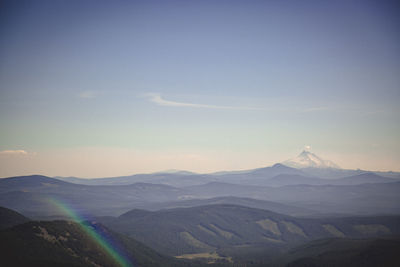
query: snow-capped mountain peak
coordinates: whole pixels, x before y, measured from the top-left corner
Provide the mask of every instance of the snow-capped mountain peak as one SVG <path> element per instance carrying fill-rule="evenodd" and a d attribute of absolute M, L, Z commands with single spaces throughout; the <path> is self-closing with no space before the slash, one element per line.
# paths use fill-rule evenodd
<path fill-rule="evenodd" d="M 331 161 L 323 159 L 313 153 L 303 150 L 305 151 L 301 152 L 297 157 L 283 162 L 284 165 L 295 168 L 306 168 L 310 167 L 317 168 L 335 168 L 339 169 L 340 167 Z"/>

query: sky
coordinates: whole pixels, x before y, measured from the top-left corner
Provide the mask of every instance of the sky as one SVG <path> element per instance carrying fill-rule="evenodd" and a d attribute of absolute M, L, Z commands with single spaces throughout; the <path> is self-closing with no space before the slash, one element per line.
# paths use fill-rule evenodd
<path fill-rule="evenodd" d="M 103 177 L 176 169 L 200 172 L 247 169 L 268 166 L 294 157 L 306 148 L 344 168 L 355 169 L 400 171 L 400 6 L 394 1 L 317 0 L 225 1 L 73 1 L 7 1 L 0 3 L 0 177 L 34 174 L 54 176 Z"/>

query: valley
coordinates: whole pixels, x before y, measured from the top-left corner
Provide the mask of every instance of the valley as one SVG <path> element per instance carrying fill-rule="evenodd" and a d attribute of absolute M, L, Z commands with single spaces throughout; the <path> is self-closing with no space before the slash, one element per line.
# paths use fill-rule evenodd
<path fill-rule="evenodd" d="M 340 171 L 340 177 L 333 178 L 309 176 L 302 170 L 278 164 L 269 167 L 240 172 L 209 174 L 197 174 L 184 172 L 137 175 L 131 177 L 94 179 L 84 183 L 85 179 L 55 178 L 38 175 L 0 179 L 0 207 L 1 234 L 4 240 L 12 240 L 11 244 L 2 243 L 3 249 L 9 251 L 7 260 L 21 266 L 39 263 L 43 266 L 59 265 L 68 262 L 69 266 L 202 266 L 206 265 L 221 266 L 304 266 L 311 263 L 321 267 L 328 261 L 349 266 L 360 261 L 358 254 L 387 248 L 388 262 L 397 262 L 394 254 L 399 252 L 398 239 L 400 228 L 400 179 L 370 172 Z M 91 240 L 90 236 L 101 236 L 105 233 L 107 238 L 102 240 L 114 240 L 113 246 L 122 249 L 126 262 L 121 265 L 102 246 Z M 34 246 L 39 247 L 22 261 L 14 255 L 18 246 Z M 384 260 L 377 256 L 371 256 L 376 261 Z M 50 250 L 54 257 L 45 257 Z M 339 173 L 333 169 L 324 172 Z M 320 243 L 318 251 L 312 248 Z M 342 257 L 341 251 L 348 251 Z M 332 261 L 332 254 L 338 260 Z M 342 177 L 343 173 L 352 175 Z M 82 250 L 83 246 L 90 248 Z"/>

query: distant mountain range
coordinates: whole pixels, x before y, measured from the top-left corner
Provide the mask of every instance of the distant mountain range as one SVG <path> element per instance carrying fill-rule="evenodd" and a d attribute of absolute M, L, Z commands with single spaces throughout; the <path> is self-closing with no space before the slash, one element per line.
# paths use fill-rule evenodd
<path fill-rule="evenodd" d="M 136 183 L 131 185 L 115 186 L 94 186 L 74 184 L 43 176 L 24 176 L 19 177 L 0 179 L 0 205 L 16 210 L 31 217 L 45 216 L 58 216 L 62 215 L 48 199 L 54 198 L 64 200 L 82 210 L 97 215 L 118 215 L 134 207 L 142 207 L 149 203 L 158 202 L 177 201 L 185 197 L 187 191 L 166 185 L 142 183 Z"/>
<path fill-rule="evenodd" d="M 62 216 L 49 201 L 50 197 L 64 200 L 80 209 L 96 216 L 117 216 L 133 208 L 150 209 L 161 208 L 168 203 L 180 206 L 179 202 L 192 200 L 193 205 L 197 206 L 208 199 L 225 197 L 224 204 L 237 204 L 238 198 L 245 198 L 264 202 L 263 204 L 240 200 L 240 204 L 268 209 L 287 214 L 316 215 L 331 214 L 357 214 L 361 215 L 372 214 L 400 214 L 400 183 L 395 179 L 382 177 L 368 173 L 363 175 L 333 180 L 328 180 L 299 176 L 276 176 L 272 178 L 260 181 L 250 176 L 248 183 L 252 182 L 256 184 L 240 184 L 217 182 L 212 182 L 179 188 L 161 184 L 137 183 L 126 185 L 85 185 L 70 183 L 43 176 L 29 176 L 0 179 L 0 205 L 9 208 L 16 210 L 33 218 L 46 218 L 50 216 Z M 337 184 L 320 184 L 326 181 Z M 277 166 L 269 167 L 274 170 Z M 263 185 L 270 183 L 270 187 Z"/>
<path fill-rule="evenodd" d="M 344 184 L 380 183 L 396 181 L 400 181 L 400 173 L 392 172 L 374 172 L 362 170 L 350 170 L 342 169 L 329 160 L 325 160 L 311 152 L 303 151 L 296 158 L 279 163 L 272 166 L 248 170 L 236 171 L 226 171 L 207 174 L 199 174 L 191 172 L 175 170 L 146 174 L 137 174 L 129 176 L 87 179 L 74 177 L 54 177 L 57 179 L 72 183 L 90 185 L 127 185 L 139 182 L 157 184 L 162 184 L 177 187 L 183 187 L 206 184 L 212 182 L 218 182 L 240 184 L 271 186 L 278 186 L 300 184 L 311 184 L 315 185 L 330 184 Z M 345 179 L 341 181 L 323 181 L 329 179 L 335 179 L 361 175 L 350 183 L 350 179 Z M 372 178 L 375 173 L 376 177 Z M 392 180 L 385 178 L 393 178 Z M 372 177 L 367 178 L 368 175 Z"/>

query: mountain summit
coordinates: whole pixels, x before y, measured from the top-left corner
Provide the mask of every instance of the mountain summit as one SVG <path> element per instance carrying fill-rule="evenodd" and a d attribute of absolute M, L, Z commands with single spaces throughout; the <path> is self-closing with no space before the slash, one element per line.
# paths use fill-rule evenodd
<path fill-rule="evenodd" d="M 284 165 L 295 168 L 305 168 L 309 167 L 318 168 L 334 168 L 339 169 L 340 167 L 331 161 L 323 159 L 313 153 L 304 150 L 303 152 L 302 152 L 296 157 L 283 162 Z"/>

